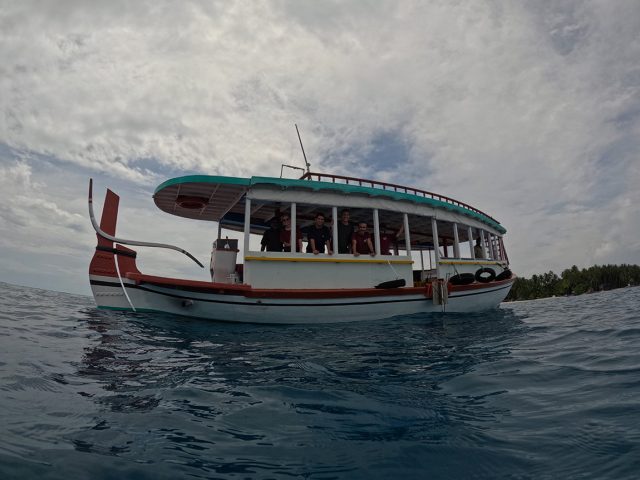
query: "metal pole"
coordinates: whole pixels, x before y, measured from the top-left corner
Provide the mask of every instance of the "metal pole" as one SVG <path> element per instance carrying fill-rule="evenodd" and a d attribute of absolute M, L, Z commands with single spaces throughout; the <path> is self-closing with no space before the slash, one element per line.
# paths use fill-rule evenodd
<path fill-rule="evenodd" d="M 378 209 L 373 209 L 374 232 L 374 246 L 376 255 L 381 255 L 380 238 L 380 229 L 379 220 Z"/>
<path fill-rule="evenodd" d="M 496 260 L 495 253 L 493 250 L 493 238 L 492 240 L 491 235 L 488 231 L 487 234 L 487 256 L 492 260 Z"/>
<path fill-rule="evenodd" d="M 338 226 L 337 207 L 333 205 L 332 210 L 332 219 L 333 233 L 332 237 L 333 249 L 334 254 L 335 254 L 339 253 L 338 248 Z"/>
<path fill-rule="evenodd" d="M 497 246 L 497 237 L 491 233 L 490 238 L 491 246 L 494 260 L 498 260 L 499 259 L 498 255 Z"/>
<path fill-rule="evenodd" d="M 497 258 L 495 250 L 494 242 L 494 238 L 493 234 L 489 233 L 488 235 L 489 241 L 489 245 L 490 255 L 492 260 L 496 260 Z"/>
<path fill-rule="evenodd" d="M 297 237 L 296 230 L 297 232 L 296 219 L 296 203 L 292 203 L 290 210 L 290 218 L 291 234 L 290 241 L 291 249 L 291 253 L 297 252 Z"/>
<path fill-rule="evenodd" d="M 459 237 L 458 232 L 457 223 L 453 222 L 454 243 L 454 257 L 456 258 L 460 258 L 460 254 Z"/>
<path fill-rule="evenodd" d="M 307 170 L 307 174 L 311 173 L 310 172 L 310 165 L 307 160 L 306 154 L 302 143 L 300 134 L 298 129 L 297 124 L 294 124 L 296 129 L 299 140 L 303 155 L 305 163 L 306 168 Z"/>
<path fill-rule="evenodd" d="M 404 228 L 405 242 L 405 246 L 407 254 L 407 256 L 411 256 L 410 232 L 409 229 L 408 214 L 404 212 L 403 216 Z"/>
<path fill-rule="evenodd" d="M 500 237 L 501 250 L 503 254 L 503 256 L 502 260 L 506 261 L 508 263 L 509 261 L 505 246 L 504 245 L 503 237 Z"/>
<path fill-rule="evenodd" d="M 469 242 L 470 254 L 472 259 L 475 259 L 474 245 L 473 242 L 473 232 L 471 227 L 468 227 L 468 238 Z"/>
<path fill-rule="evenodd" d="M 434 254 L 436 265 L 436 272 L 437 278 L 440 278 L 440 255 L 439 248 L 438 231 L 436 218 L 432 216 L 432 233 L 434 250 Z"/>
<path fill-rule="evenodd" d="M 251 205 L 251 200 L 247 197 L 245 200 L 245 207 L 244 230 L 244 251 L 245 257 L 249 251 L 250 229 Z"/>

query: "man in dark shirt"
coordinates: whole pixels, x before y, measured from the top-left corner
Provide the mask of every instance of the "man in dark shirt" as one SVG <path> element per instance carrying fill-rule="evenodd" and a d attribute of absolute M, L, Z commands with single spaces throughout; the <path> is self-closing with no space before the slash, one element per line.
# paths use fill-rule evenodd
<path fill-rule="evenodd" d="M 350 221 L 350 213 L 348 209 L 343 209 L 341 212 L 341 218 L 337 225 L 338 236 L 337 245 L 337 249 L 339 254 L 349 253 L 351 250 L 351 243 L 352 235 L 354 231 L 354 225 Z"/>
<path fill-rule="evenodd" d="M 479 236 L 476 240 L 476 243 L 474 247 L 474 256 L 476 259 L 480 259 L 484 258 L 484 250 L 481 244 L 481 239 Z"/>
<path fill-rule="evenodd" d="M 283 252 L 283 247 L 282 243 L 280 239 L 280 232 L 279 223 L 274 217 L 269 224 L 269 229 L 264 232 L 261 242 L 261 251 L 276 251 Z"/>
<path fill-rule="evenodd" d="M 324 253 L 326 244 L 329 256 L 333 253 L 331 247 L 331 236 L 329 228 L 323 225 L 325 220 L 323 213 L 317 213 L 314 224 L 308 229 L 307 234 L 308 243 L 306 252 L 315 254 Z"/>

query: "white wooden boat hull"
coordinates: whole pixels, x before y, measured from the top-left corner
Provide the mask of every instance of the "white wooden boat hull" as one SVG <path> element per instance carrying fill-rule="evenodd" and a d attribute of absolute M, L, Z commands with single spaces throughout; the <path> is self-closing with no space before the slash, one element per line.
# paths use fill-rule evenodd
<path fill-rule="evenodd" d="M 162 312 L 170 314 L 229 322 L 277 324 L 308 324 L 348 322 L 380 319 L 403 315 L 436 313 L 445 311 L 451 313 L 475 312 L 496 308 L 506 296 L 513 282 L 503 282 L 480 289 L 476 288 L 450 292 L 446 306 L 436 304 L 423 293 L 407 294 L 392 294 L 373 296 L 359 296 L 332 298 L 252 298 L 242 294 L 219 294 L 195 291 L 184 287 L 176 288 L 172 286 L 154 284 L 123 279 L 122 287 L 117 278 L 90 275 L 91 285 L 98 308 L 145 312 Z M 123 293 L 123 285 L 129 298 Z"/>

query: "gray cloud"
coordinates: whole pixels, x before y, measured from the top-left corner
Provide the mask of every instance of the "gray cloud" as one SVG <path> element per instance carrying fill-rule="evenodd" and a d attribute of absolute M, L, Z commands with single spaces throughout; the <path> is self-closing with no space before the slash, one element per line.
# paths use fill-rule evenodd
<path fill-rule="evenodd" d="M 638 208 L 640 104 L 640 7 L 630 1 L 504 2 L 285 2 L 12 2 L 0 11 L 0 140 L 15 150 L 59 161 L 61 171 L 79 169 L 146 194 L 167 177 L 192 172 L 233 175 L 278 175 L 280 163 L 302 165 L 293 123 L 300 124 L 307 152 L 315 169 L 385 179 L 443 193 L 475 205 L 501 220 L 508 229 L 507 244 L 515 269 L 523 274 L 597 262 L 640 262 L 640 246 L 633 240 L 640 229 Z M 32 211 L 46 212 L 63 229 L 81 229 L 75 215 L 84 215 L 82 209 L 67 211 L 49 182 L 62 189 L 63 182 L 39 177 L 35 170 L 30 174 L 47 188 L 27 187 L 42 194 L 4 211 L 1 221 L 25 229 Z M 15 158 L 0 156 L 0 161 L 16 176 Z M 24 239 L 6 234 L 6 241 L 18 246 Z M 386 164 L 381 152 L 392 152 Z"/>
<path fill-rule="evenodd" d="M 62 232 L 70 232 L 74 236 L 88 233 L 85 217 L 77 213 L 73 213 L 61 207 L 53 200 L 56 196 L 55 192 L 46 192 L 44 184 L 33 180 L 31 166 L 25 161 L 20 161 L 15 163 L 0 167 L 0 187 L 5 199 L 3 207 L 0 211 L 0 225 L 4 234 L 1 241 L 4 246 L 20 247 L 26 251 L 35 251 L 51 245 L 51 240 Z M 57 243 L 56 248 L 61 249 L 66 247 Z"/>

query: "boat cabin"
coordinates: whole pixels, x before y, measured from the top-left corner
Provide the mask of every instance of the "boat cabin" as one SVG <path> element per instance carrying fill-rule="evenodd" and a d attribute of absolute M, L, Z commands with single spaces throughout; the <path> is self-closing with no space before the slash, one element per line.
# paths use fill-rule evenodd
<path fill-rule="evenodd" d="M 369 288 L 393 285 L 400 288 L 419 286 L 437 279 L 454 282 L 491 281 L 497 277 L 510 275 L 503 237 L 506 231 L 502 225 L 489 215 L 462 202 L 434 193 L 393 184 L 336 175 L 308 173 L 299 179 L 260 177 L 244 178 L 200 175 L 175 178 L 161 184 L 154 193 L 154 201 L 162 211 L 183 217 L 218 222 L 218 235 L 212 254 L 212 280 L 217 283 L 245 283 L 255 289 L 271 288 L 288 289 L 324 289 Z M 341 211 L 349 210 L 352 226 L 365 222 L 375 254 L 339 253 L 336 248 Z M 250 234 L 261 235 L 272 225 L 282 226 L 281 217 L 290 219 L 289 243 L 296 246 L 298 230 L 303 234 L 303 251 L 259 251 L 251 248 Z M 325 251 L 319 254 L 305 253 L 308 240 L 305 234 L 314 224 L 316 213 L 322 213 L 331 233 L 332 255 Z M 245 233 L 241 242 L 222 238 L 222 228 Z"/>

